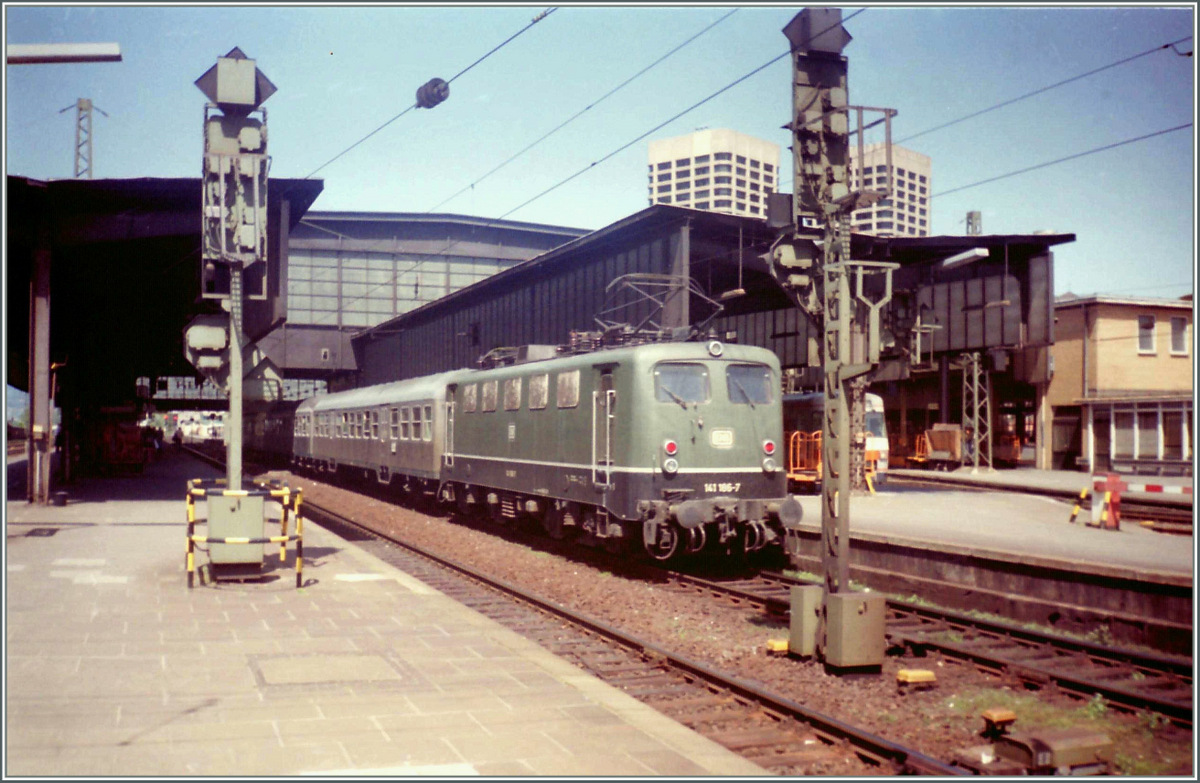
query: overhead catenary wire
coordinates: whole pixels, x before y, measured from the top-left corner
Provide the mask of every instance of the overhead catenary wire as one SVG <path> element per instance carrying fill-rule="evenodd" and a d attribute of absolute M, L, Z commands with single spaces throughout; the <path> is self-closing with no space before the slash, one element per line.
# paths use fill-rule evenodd
<path fill-rule="evenodd" d="M 486 223 L 485 227 L 495 224 L 581 175 L 613 157 L 649 135 L 701 106 L 791 54 L 791 48 L 759 66 L 706 97 L 645 132 L 582 169 L 570 175 L 554 185 Z M 402 275 L 406 274 L 425 262 L 420 260 L 387 281 L 375 285 L 360 296 L 349 301 L 353 303 L 362 300 L 373 291 L 387 285 L 392 285 Z M 453 240 L 435 253 L 428 254 L 435 257 L 444 254 L 465 240 Z M 846 17 L 836 24 L 847 22 L 865 12 L 868 8 L 861 8 Z M 816 38 L 836 25 L 831 26 L 813 34 L 810 38 Z M 362 331 L 369 331 L 378 327 L 368 327 Z"/>
<path fill-rule="evenodd" d="M 462 76 L 531 28 L 540 21 L 558 9 L 554 7 L 541 12 L 531 20 L 528 24 L 446 81 L 447 85 Z M 355 148 L 412 110 L 418 108 L 418 104 L 414 102 L 403 110 L 311 172 L 303 179 L 310 179 L 317 173 Z"/>
<path fill-rule="evenodd" d="M 1065 85 L 1166 49 L 1175 47 L 1175 45 L 1191 39 L 1193 36 L 1186 36 L 1175 41 L 1161 45 L 1069 78 L 993 105 L 958 118 L 935 126 L 903 138 L 893 143 L 902 144 L 913 139 L 951 126 Z"/>
<path fill-rule="evenodd" d="M 1173 49 L 1176 54 L 1182 54 L 1175 48 L 1177 44 L 1190 40 L 1193 36 L 1186 36 L 1175 41 L 1158 46 L 1139 53 L 1046 86 L 940 124 L 893 142 L 893 144 L 901 144 L 921 136 L 943 129 L 1035 96 L 1115 67 L 1129 63 L 1141 58 L 1168 48 Z M 792 184 L 793 180 L 788 180 L 780 185 Z M 1190 56 L 1190 53 L 1185 53 L 1181 56 Z"/>
<path fill-rule="evenodd" d="M 740 9 L 735 8 L 687 39 L 601 96 L 542 136 L 489 171 L 470 184 L 466 186 L 428 210 L 427 213 L 431 213 L 471 189 L 551 136 L 637 79 L 657 66 L 714 27 L 727 19 Z"/>
<path fill-rule="evenodd" d="M 974 187 L 1050 166 L 1100 152 L 1192 127 L 1193 123 L 1189 122 L 1180 125 L 1084 151 L 1006 173 L 930 195 L 930 199 L 939 197 Z"/>

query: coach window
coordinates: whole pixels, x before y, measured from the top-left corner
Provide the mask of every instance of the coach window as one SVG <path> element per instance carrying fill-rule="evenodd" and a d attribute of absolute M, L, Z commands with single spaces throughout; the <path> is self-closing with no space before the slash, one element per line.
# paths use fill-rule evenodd
<path fill-rule="evenodd" d="M 400 426 L 399 411 L 398 408 L 390 408 L 390 438 L 396 441 L 399 437 Z"/>
<path fill-rule="evenodd" d="M 411 437 L 411 409 L 407 407 L 401 408 L 401 440 L 409 440 Z"/>
<path fill-rule="evenodd" d="M 772 400 L 772 382 L 770 368 L 764 365 L 729 365 L 726 372 L 727 388 L 729 400 L 735 404 L 748 404 L 752 406 L 760 404 L 769 404 Z"/>
<path fill-rule="evenodd" d="M 422 439 L 423 422 L 422 417 L 422 407 L 418 405 L 413 407 L 412 412 L 412 440 L 417 441 Z"/>
<path fill-rule="evenodd" d="M 482 412 L 495 412 L 497 403 L 497 381 L 493 380 L 482 383 Z"/>
<path fill-rule="evenodd" d="M 463 387 L 463 410 L 467 413 L 474 413 L 477 409 L 477 384 L 471 384 Z"/>
<path fill-rule="evenodd" d="M 432 405 L 424 405 L 424 424 L 422 436 L 424 441 L 432 441 L 433 437 L 433 430 L 434 426 L 433 419 Z"/>
<path fill-rule="evenodd" d="M 575 370 L 557 374 L 557 392 L 556 399 L 558 408 L 570 408 L 577 407 L 579 402 L 579 386 L 580 374 L 579 370 Z"/>
<path fill-rule="evenodd" d="M 710 399 L 710 391 L 708 371 L 704 365 L 691 363 L 661 363 L 654 368 L 656 399 L 663 402 L 674 402 L 680 404 L 706 402 Z"/>
<path fill-rule="evenodd" d="M 515 378 L 505 379 L 504 384 L 504 410 L 509 411 L 519 410 L 521 397 L 521 378 Z"/>
<path fill-rule="evenodd" d="M 379 411 L 373 410 L 371 413 L 371 437 L 378 440 L 380 427 L 379 418 Z"/>
<path fill-rule="evenodd" d="M 529 406 L 530 410 L 539 410 L 547 408 L 548 392 L 548 374 L 539 374 L 531 377 L 529 387 Z"/>

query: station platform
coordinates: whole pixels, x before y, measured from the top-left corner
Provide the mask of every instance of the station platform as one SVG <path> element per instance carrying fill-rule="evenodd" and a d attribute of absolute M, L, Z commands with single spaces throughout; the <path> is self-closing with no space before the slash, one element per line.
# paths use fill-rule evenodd
<path fill-rule="evenodd" d="M 31 506 L 18 497 L 6 507 L 6 777 L 36 776 L 464 776 L 764 776 L 767 772 L 314 524 L 304 527 L 304 587 L 295 588 L 294 545 L 280 567 L 275 546 L 266 547 L 265 581 L 186 584 L 185 497 L 187 479 L 218 477 L 213 468 L 169 450 L 140 476 L 94 479 L 70 488 L 66 506 Z"/>
<path fill-rule="evenodd" d="M 1061 470 L 1041 470 L 1030 468 L 998 469 L 990 470 L 980 469 L 976 472 L 969 466 L 946 472 L 909 468 L 889 470 L 889 476 L 958 485 L 1046 495 L 1056 497 L 1077 498 L 1083 488 L 1092 486 L 1093 476 L 1086 472 Z M 1122 481 L 1130 486 L 1156 485 L 1162 487 L 1162 492 L 1127 491 L 1121 496 L 1129 501 L 1148 502 L 1185 508 L 1193 507 L 1193 495 L 1180 492 L 1183 487 L 1194 487 L 1194 479 L 1190 477 L 1162 477 L 1121 475 Z"/>
<path fill-rule="evenodd" d="M 946 473 L 905 469 L 889 471 L 889 480 L 872 495 L 856 494 L 851 501 L 851 535 L 867 535 L 924 546 L 967 550 L 1014 562 L 1059 561 L 1071 569 L 1136 577 L 1157 574 L 1174 581 L 1194 575 L 1195 551 L 1192 535 L 1171 534 L 1148 529 L 1126 514 L 1117 530 L 1088 526 L 1092 514 L 1085 506 L 1073 524 L 1070 520 L 1072 505 L 1083 486 L 1090 486 L 1091 476 L 1077 472 L 1016 470 L 971 474 L 969 469 Z M 821 522 L 820 496 L 799 496 L 804 511 L 802 527 L 819 530 Z M 907 484 L 890 478 L 911 477 L 943 486 Z M 979 493 L 980 487 L 996 491 Z"/>

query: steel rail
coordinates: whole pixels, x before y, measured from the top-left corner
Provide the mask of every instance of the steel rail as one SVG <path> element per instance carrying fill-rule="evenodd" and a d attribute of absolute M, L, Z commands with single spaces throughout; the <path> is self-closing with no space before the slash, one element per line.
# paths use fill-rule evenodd
<path fill-rule="evenodd" d="M 396 545 L 580 627 L 607 638 L 627 648 L 646 654 L 677 669 L 760 704 L 766 709 L 800 720 L 831 741 L 848 743 L 855 751 L 878 762 L 893 764 L 899 771 L 929 775 L 958 775 L 969 774 L 966 770 L 943 762 L 870 733 L 781 696 L 769 693 L 756 685 L 721 673 L 704 664 L 673 653 L 653 643 L 627 633 L 596 619 L 582 615 L 552 600 L 536 595 L 506 581 L 487 576 L 468 566 L 382 534 L 310 501 L 305 502 L 307 517 L 317 524 L 322 524 L 321 518 L 365 530 Z"/>
<path fill-rule="evenodd" d="M 1129 667 L 1141 673 L 1175 678 L 1190 688 L 1193 668 L 1191 659 L 1146 651 L 1133 650 L 1031 630 L 999 621 L 980 619 L 955 611 L 931 608 L 900 599 L 888 599 L 887 608 L 891 614 L 942 624 L 943 629 L 931 628 L 915 631 L 887 631 L 889 639 L 896 644 L 907 643 L 969 660 L 977 665 L 1016 674 L 1031 673 L 1048 678 L 1064 689 L 1083 696 L 1099 695 L 1118 705 L 1133 709 L 1150 709 L 1181 725 L 1191 727 L 1193 720 L 1193 704 L 1158 697 L 1133 689 L 1067 672 L 1057 667 L 992 653 L 966 645 L 931 638 L 930 633 L 968 629 L 997 639 L 1009 640 L 1029 651 L 1028 645 L 1044 646 L 1058 653 L 1086 656 L 1089 660 L 1113 667 Z M 724 585 L 718 582 L 672 571 L 670 576 L 679 581 L 764 607 L 769 613 L 788 614 L 791 601 L 743 587 Z M 764 572 L 759 575 L 765 582 L 802 585 L 810 582 L 778 573 Z M 1065 663 L 1060 658 L 1046 663 Z"/>

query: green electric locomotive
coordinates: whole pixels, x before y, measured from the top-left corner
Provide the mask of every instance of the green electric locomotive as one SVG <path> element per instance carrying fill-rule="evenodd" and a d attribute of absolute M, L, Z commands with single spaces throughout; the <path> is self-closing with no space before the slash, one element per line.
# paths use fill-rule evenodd
<path fill-rule="evenodd" d="M 621 552 L 639 545 L 658 561 L 707 549 L 719 552 L 748 552 L 782 544 L 786 527 L 800 523 L 801 505 L 787 493 L 782 457 L 782 417 L 778 358 L 766 349 L 713 342 L 658 342 L 562 355 L 552 346 L 531 346 L 484 370 L 466 370 L 317 397 L 297 408 L 295 457 L 302 465 L 363 471 L 382 481 L 437 485 L 438 497 L 467 513 L 484 512 L 501 521 L 525 517 L 538 521 L 552 537 L 578 536 L 583 542 Z M 419 416 L 421 425 L 412 424 L 406 440 L 403 425 Z M 406 456 L 420 452 L 416 464 Z"/>

